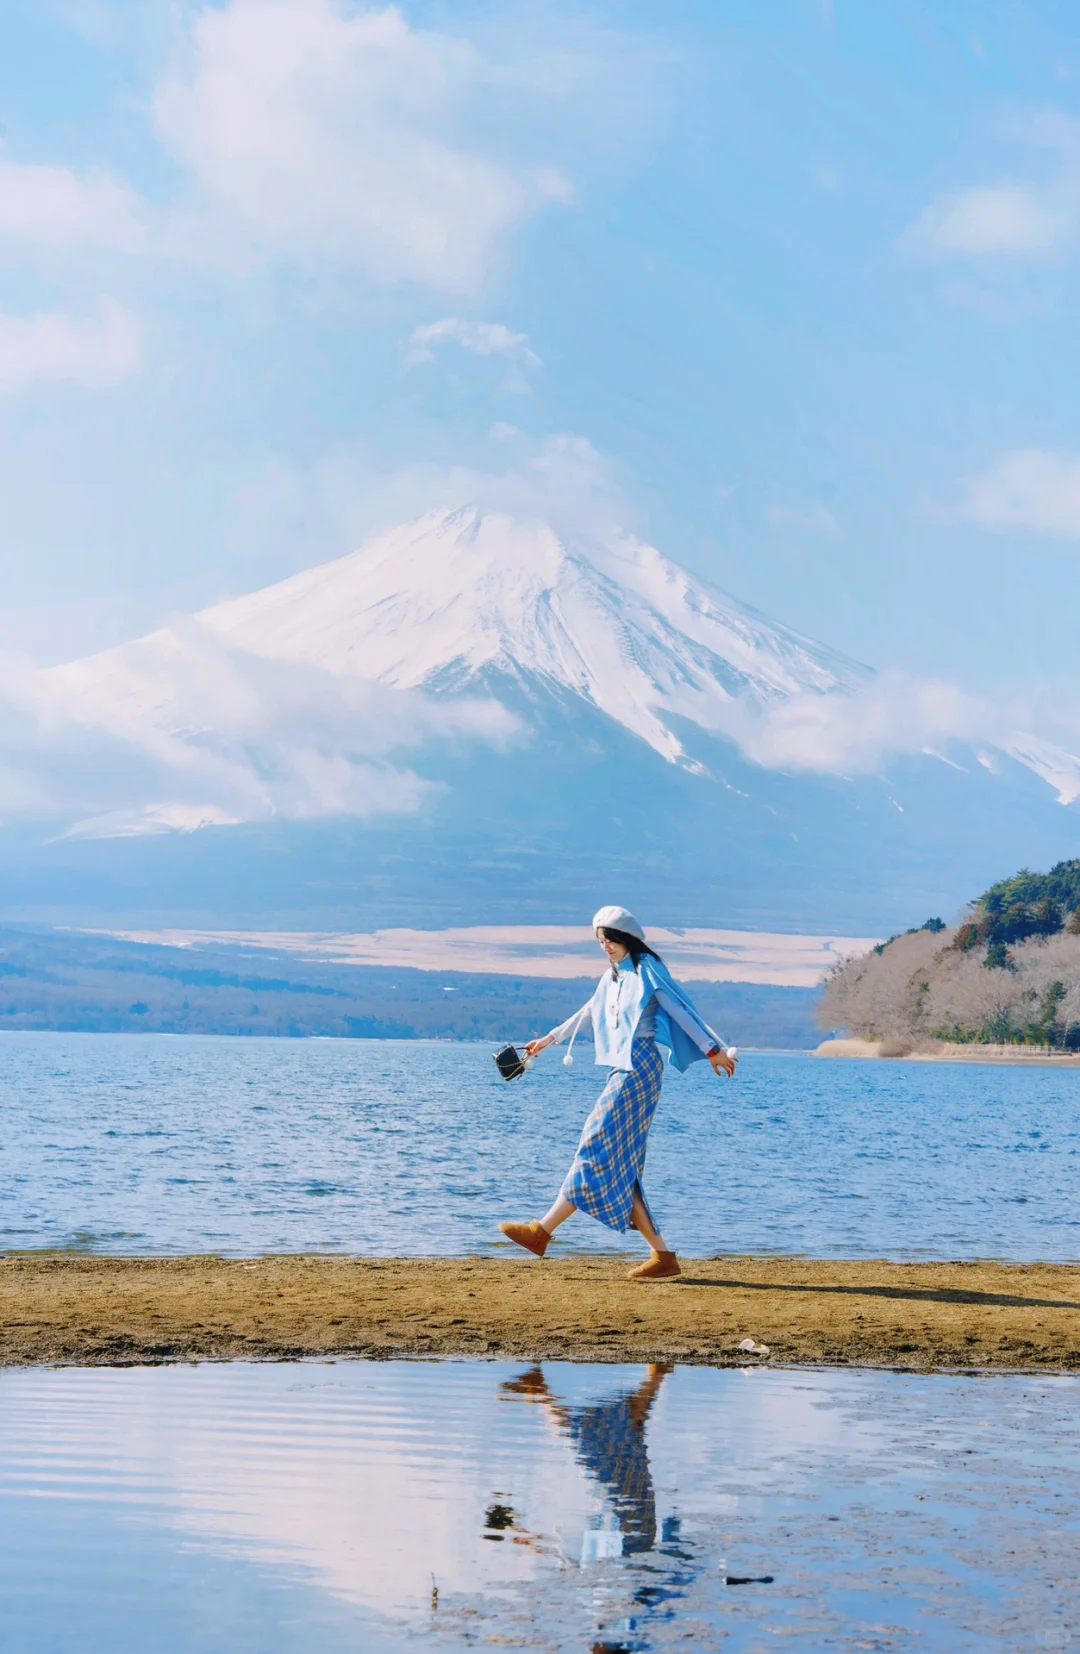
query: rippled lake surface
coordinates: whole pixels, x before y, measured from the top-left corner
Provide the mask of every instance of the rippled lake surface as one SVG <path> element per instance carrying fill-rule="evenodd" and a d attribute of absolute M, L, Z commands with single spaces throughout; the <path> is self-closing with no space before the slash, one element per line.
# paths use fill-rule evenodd
<path fill-rule="evenodd" d="M 673 1647 L 728 1651 L 848 1649 L 1071 1649 L 1080 1637 L 1079 1382 L 1072 1378 L 976 1377 L 503 1364 L 317 1364 L 0 1373 L 0 1645 L 7 1654 L 146 1654 L 387 1654 L 477 1646 L 618 1654 Z"/>
<path fill-rule="evenodd" d="M 120 1253 L 323 1251 L 428 1255 L 499 1251 L 498 1219 L 542 1214 L 558 1188 L 603 1075 L 583 1056 L 569 1072 L 549 1053 L 525 1079 L 506 1086 L 497 1076 L 487 1045 L 7 1033 L 0 1036 L 0 1248 L 76 1247 Z M 824 1257 L 1080 1259 L 1080 1070 L 833 1061 L 750 1053 L 734 1083 L 720 1083 L 704 1065 L 667 1079 L 650 1145 L 645 1186 L 667 1237 L 686 1253 L 802 1253 Z M 559 1235 L 566 1249 L 608 1249 L 626 1243 L 579 1215 Z"/>

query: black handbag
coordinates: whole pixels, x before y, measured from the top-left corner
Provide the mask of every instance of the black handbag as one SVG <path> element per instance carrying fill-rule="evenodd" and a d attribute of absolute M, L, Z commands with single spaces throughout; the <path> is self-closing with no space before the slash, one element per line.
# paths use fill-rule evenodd
<path fill-rule="evenodd" d="M 503 1080 L 508 1082 L 524 1075 L 526 1071 L 525 1062 L 513 1045 L 507 1045 L 494 1054 L 494 1060 Z"/>

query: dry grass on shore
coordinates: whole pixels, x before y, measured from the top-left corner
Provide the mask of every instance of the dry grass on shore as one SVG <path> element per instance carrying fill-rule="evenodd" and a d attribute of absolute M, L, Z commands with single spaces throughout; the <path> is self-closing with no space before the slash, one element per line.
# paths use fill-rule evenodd
<path fill-rule="evenodd" d="M 871 1040 L 855 1038 L 826 1039 L 812 1054 L 821 1058 L 887 1059 L 912 1061 L 1025 1066 L 1042 1066 L 1061 1069 L 1080 1069 L 1080 1054 L 1073 1054 L 1042 1047 L 974 1043 L 964 1044 L 942 1041 L 896 1038 L 885 1040 Z"/>
<path fill-rule="evenodd" d="M 0 1257 L 0 1364 L 144 1364 L 193 1359 L 290 1359 L 316 1356 L 517 1358 L 746 1364 L 738 1343 L 748 1337 L 769 1346 L 772 1362 L 884 1365 L 909 1369 L 986 1368 L 1080 1371 L 1080 1266 L 941 1264 L 729 1258 L 685 1262 L 681 1281 L 644 1285 L 626 1280 L 627 1261 L 612 1258 L 427 1260 L 278 1256 L 238 1262 L 218 1258 L 126 1259 L 64 1254 L 23 1254 Z"/>

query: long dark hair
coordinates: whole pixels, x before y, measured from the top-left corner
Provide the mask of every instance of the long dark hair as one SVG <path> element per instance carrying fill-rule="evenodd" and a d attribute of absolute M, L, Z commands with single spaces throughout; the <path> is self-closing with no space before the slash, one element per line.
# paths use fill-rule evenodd
<path fill-rule="evenodd" d="M 632 959 L 634 970 L 638 970 L 641 956 L 649 956 L 660 960 L 660 956 L 643 940 L 629 933 L 610 927 L 600 926 L 600 934 L 607 940 L 625 947 Z"/>

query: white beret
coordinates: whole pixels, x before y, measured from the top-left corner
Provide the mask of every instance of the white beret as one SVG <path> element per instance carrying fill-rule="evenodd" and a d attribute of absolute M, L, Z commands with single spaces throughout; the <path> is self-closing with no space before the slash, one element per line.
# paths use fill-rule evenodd
<path fill-rule="evenodd" d="M 592 923 L 594 931 L 600 928 L 613 929 L 631 935 L 644 942 L 645 936 L 642 927 L 630 911 L 620 906 L 604 906 L 594 915 Z"/>

